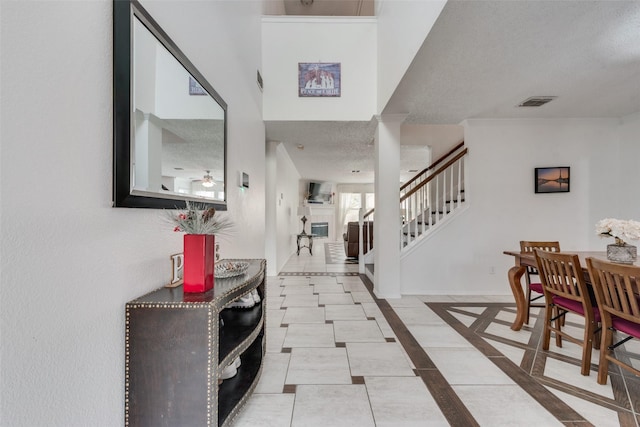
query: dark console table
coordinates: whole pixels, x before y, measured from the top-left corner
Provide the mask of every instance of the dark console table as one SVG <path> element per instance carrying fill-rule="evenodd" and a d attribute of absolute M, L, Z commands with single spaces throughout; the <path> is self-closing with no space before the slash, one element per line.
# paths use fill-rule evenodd
<path fill-rule="evenodd" d="M 251 263 L 244 275 L 224 279 L 216 278 L 214 287 L 211 291 L 195 294 L 183 293 L 182 287 L 158 289 L 126 304 L 125 426 L 223 426 L 231 424 L 257 384 L 262 368 L 262 362 L 265 351 L 264 304 L 266 294 L 265 278 L 266 260 L 241 260 Z M 230 303 L 257 288 L 262 303 L 248 309 L 225 309 Z M 218 379 L 224 368 L 238 356 L 242 359 L 237 375 L 219 384 Z"/>
<path fill-rule="evenodd" d="M 297 235 L 297 253 L 298 257 L 302 248 L 308 248 L 311 255 L 314 255 L 312 254 L 313 242 L 313 238 L 318 236 L 314 234 L 301 233 Z M 301 246 L 301 239 L 306 238 L 308 242 L 308 246 Z"/>

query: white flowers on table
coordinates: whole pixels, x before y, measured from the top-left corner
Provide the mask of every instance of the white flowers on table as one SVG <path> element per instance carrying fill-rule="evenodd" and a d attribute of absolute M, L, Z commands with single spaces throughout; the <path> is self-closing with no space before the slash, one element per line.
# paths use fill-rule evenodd
<path fill-rule="evenodd" d="M 606 218 L 599 221 L 596 225 L 596 233 L 602 237 L 614 237 L 616 240 L 616 244 L 624 245 L 629 240 L 640 240 L 640 222 L 632 220 L 623 220 L 611 218 Z"/>

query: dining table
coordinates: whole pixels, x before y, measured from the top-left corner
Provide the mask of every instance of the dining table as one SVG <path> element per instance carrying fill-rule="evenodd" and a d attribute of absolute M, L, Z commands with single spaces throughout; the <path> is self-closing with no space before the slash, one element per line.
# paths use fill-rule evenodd
<path fill-rule="evenodd" d="M 511 330 L 519 331 L 523 326 L 526 315 L 526 298 L 521 281 L 521 279 L 525 272 L 527 267 L 532 267 L 537 269 L 537 263 L 533 252 L 522 252 L 518 250 L 516 251 L 503 251 L 504 254 L 515 257 L 515 265 L 508 270 L 508 279 L 516 304 L 516 317 L 511 326 Z M 574 254 L 578 255 L 586 284 L 591 287 L 591 280 L 588 272 L 586 260 L 589 257 L 607 260 L 607 255 L 605 251 L 563 251 L 563 253 Z M 633 265 L 640 266 L 640 261 L 636 261 Z"/>

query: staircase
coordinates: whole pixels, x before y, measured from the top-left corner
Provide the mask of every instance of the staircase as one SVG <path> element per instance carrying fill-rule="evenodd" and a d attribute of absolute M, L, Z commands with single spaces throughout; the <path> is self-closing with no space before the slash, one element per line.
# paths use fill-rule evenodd
<path fill-rule="evenodd" d="M 465 204 L 465 163 L 468 153 L 463 141 L 419 173 L 400 188 L 399 210 L 402 217 L 401 230 L 401 255 L 451 219 Z M 373 266 L 369 264 L 367 260 L 373 260 L 371 249 L 364 259 L 368 273 L 372 272 Z M 374 221 L 374 209 L 363 215 L 363 221 Z"/>

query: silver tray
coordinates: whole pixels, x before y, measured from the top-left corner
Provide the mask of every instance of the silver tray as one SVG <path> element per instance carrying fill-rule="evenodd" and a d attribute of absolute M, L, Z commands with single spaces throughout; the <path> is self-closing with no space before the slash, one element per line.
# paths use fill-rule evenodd
<path fill-rule="evenodd" d="M 244 274 L 247 270 L 249 266 L 249 262 L 235 261 L 226 261 L 216 264 L 215 267 L 214 274 L 215 278 L 225 278 L 237 276 Z"/>

